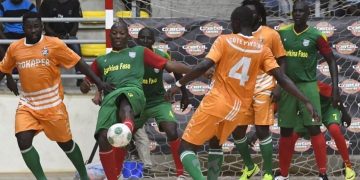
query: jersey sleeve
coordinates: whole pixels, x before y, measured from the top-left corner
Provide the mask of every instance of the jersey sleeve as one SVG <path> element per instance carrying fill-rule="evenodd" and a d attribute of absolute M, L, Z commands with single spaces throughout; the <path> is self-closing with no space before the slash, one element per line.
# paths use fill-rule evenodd
<path fill-rule="evenodd" d="M 317 40 L 316 43 L 318 51 L 319 49 L 320 54 L 324 56 L 325 55 L 327 55 L 332 52 L 332 51 L 328 43 L 327 39 L 325 35 L 320 35 Z"/>
<path fill-rule="evenodd" d="M 274 58 L 279 58 L 285 56 L 286 56 L 286 52 L 282 43 L 280 36 L 278 32 L 274 31 L 274 33 L 272 35 L 272 45 L 271 50 L 273 54 L 276 57 Z"/>
<path fill-rule="evenodd" d="M 94 60 L 90 66 L 90 68 L 97 76 L 101 78 L 101 73 L 98 67 L 97 60 Z M 89 82 L 94 83 L 90 78 L 86 76 L 86 78 Z"/>
<path fill-rule="evenodd" d="M 54 43 L 56 43 L 55 53 L 54 51 L 53 54 L 55 57 L 55 61 L 56 59 L 57 63 L 66 68 L 72 68 L 75 64 L 79 63 L 78 62 L 82 58 L 69 48 L 67 46 L 64 42 L 57 38 L 54 38 Z"/>
<path fill-rule="evenodd" d="M 216 65 L 219 62 L 224 52 L 223 52 L 224 47 L 223 47 L 224 45 L 222 36 L 219 36 L 214 42 L 209 52 L 206 56 L 206 58 L 211 59 Z"/>
<path fill-rule="evenodd" d="M 261 62 L 262 62 L 261 66 L 261 70 L 264 70 L 262 71 L 267 72 L 275 68 L 278 68 L 279 66 L 276 61 L 274 57 L 269 48 L 265 47 L 264 46 L 263 54 Z"/>
<path fill-rule="evenodd" d="M 168 60 L 163 57 L 162 57 L 159 55 L 158 55 L 149 49 L 148 48 L 144 48 L 144 63 L 149 66 L 155 68 L 159 69 L 163 69 L 165 66 Z"/>
<path fill-rule="evenodd" d="M 13 49 L 11 45 L 10 45 L 3 59 L 0 63 L 0 70 L 1 72 L 11 74 L 13 69 L 15 68 L 16 64 L 15 59 L 13 59 L 12 54 L 12 49 Z"/>

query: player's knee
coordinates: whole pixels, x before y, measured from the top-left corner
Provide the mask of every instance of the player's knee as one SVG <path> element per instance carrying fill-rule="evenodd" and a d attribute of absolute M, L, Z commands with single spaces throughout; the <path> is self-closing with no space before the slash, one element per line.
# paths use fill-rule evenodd
<path fill-rule="evenodd" d="M 257 125 L 255 126 L 256 132 L 256 134 L 259 139 L 262 140 L 268 137 L 269 137 L 270 133 L 269 132 L 269 126 L 265 125 L 267 126 L 261 126 Z"/>
<path fill-rule="evenodd" d="M 63 151 L 69 151 L 73 148 L 74 144 L 75 146 L 74 141 L 70 140 L 66 142 L 57 142 L 57 143 Z"/>
<path fill-rule="evenodd" d="M 320 126 L 306 126 L 306 128 L 307 128 L 310 135 L 311 136 L 315 136 L 321 133 Z"/>
<path fill-rule="evenodd" d="M 26 132 L 22 132 L 18 133 L 15 135 L 17 139 L 18 145 L 20 149 L 20 150 L 24 150 L 30 148 L 32 145 L 33 138 L 35 134 L 35 131 L 24 131 Z"/>
<path fill-rule="evenodd" d="M 244 138 L 246 134 L 246 131 L 248 126 L 237 126 L 233 132 L 232 135 L 235 140 L 239 140 Z"/>
<path fill-rule="evenodd" d="M 177 123 L 168 123 L 162 122 L 164 123 L 160 123 L 160 125 L 161 129 L 165 132 L 169 141 L 172 141 L 178 139 L 177 127 Z"/>
<path fill-rule="evenodd" d="M 209 148 L 214 149 L 221 149 L 222 147 L 220 144 L 220 140 L 216 137 L 212 137 L 214 138 L 210 139 L 209 144 Z"/>
<path fill-rule="evenodd" d="M 285 128 L 281 127 L 280 129 L 280 133 L 281 137 L 291 137 L 293 133 L 293 128 Z"/>
<path fill-rule="evenodd" d="M 100 130 L 97 135 L 97 141 L 99 145 L 100 150 L 103 151 L 109 151 L 111 149 L 111 145 L 109 143 L 107 139 L 107 130 L 103 129 L 104 130 Z"/>

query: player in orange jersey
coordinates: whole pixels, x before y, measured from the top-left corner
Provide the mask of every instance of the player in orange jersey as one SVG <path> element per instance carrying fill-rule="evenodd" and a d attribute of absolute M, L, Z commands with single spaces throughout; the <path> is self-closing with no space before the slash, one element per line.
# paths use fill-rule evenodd
<path fill-rule="evenodd" d="M 60 67 L 70 68 L 76 66 L 85 74 L 92 78 L 100 90 L 112 91 L 112 87 L 108 84 L 104 83 L 94 74 L 86 63 L 75 53 L 66 46 L 64 42 L 55 37 L 43 36 L 42 33 L 43 27 L 40 15 L 32 12 L 23 15 L 23 28 L 25 33 L 25 37 L 11 44 L 7 51 L 3 60 L 0 64 L 0 81 L 6 73 L 10 74 L 15 67 L 18 69 L 23 92 L 22 93 L 15 118 L 15 128 L 17 141 L 23 158 L 27 166 L 38 180 L 45 180 L 46 178 L 40 163 L 39 155 L 32 145 L 32 142 L 35 135 L 42 131 L 50 140 L 55 141 L 66 154 L 73 164 L 79 173 L 81 179 L 89 179 L 84 164 L 81 152 L 78 146 L 72 139 L 72 135 L 70 130 L 67 110 L 63 102 L 64 97 L 60 74 Z"/>
<path fill-rule="evenodd" d="M 238 7 L 231 13 L 231 22 L 233 30 L 233 34 L 223 35 L 219 36 L 215 41 L 205 59 L 193 68 L 192 71 L 176 82 L 176 86 L 169 89 L 166 97 L 170 99 L 175 93 L 179 91 L 181 86 L 200 76 L 213 66 L 216 65 L 215 71 L 212 80 L 212 87 L 208 94 L 204 97 L 196 111 L 189 122 L 182 137 L 181 148 L 181 160 L 185 168 L 194 180 L 200 180 L 205 179 L 201 172 L 200 165 L 195 153 L 198 147 L 210 139 L 215 136 L 219 140 L 219 144 L 214 145 L 221 146 L 239 123 L 238 119 L 245 114 L 249 113 L 250 105 L 253 99 L 257 75 L 261 70 L 274 76 L 282 87 L 301 100 L 305 105 L 314 118 L 318 120 L 318 116 L 308 99 L 298 90 L 292 82 L 279 68 L 269 48 L 263 46 L 257 39 L 252 36 L 254 18 L 251 10 L 247 7 L 242 7 Z M 221 166 L 221 164 L 215 164 L 209 161 L 214 166 Z M 214 177 L 208 176 L 209 180 Z"/>

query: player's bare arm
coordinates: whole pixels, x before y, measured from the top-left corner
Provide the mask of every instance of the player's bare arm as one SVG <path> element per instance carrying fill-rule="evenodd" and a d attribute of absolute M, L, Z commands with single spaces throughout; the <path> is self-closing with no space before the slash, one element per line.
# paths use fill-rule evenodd
<path fill-rule="evenodd" d="M 332 81 L 332 103 L 333 107 L 337 107 L 339 106 L 341 102 L 340 103 L 340 98 L 338 82 L 338 69 L 337 67 L 335 58 L 332 52 L 331 53 L 325 54 L 323 55 L 325 60 L 326 60 L 328 64 L 331 77 Z"/>
<path fill-rule="evenodd" d="M 280 98 L 281 87 L 280 87 L 278 83 L 272 92 L 272 98 L 273 102 L 277 102 Z M 286 57 L 284 56 L 277 58 L 277 63 L 279 64 L 280 68 L 280 70 L 284 73 L 285 73 L 286 65 Z"/>
<path fill-rule="evenodd" d="M 185 86 L 183 86 L 179 89 L 181 89 L 182 97 L 180 103 L 180 107 L 183 112 L 186 108 L 187 108 L 190 103 L 190 101 L 188 96 L 187 91 Z M 183 74 L 175 73 L 174 74 L 176 81 L 180 80 L 183 76 L 181 75 Z"/>
<path fill-rule="evenodd" d="M 177 93 L 180 89 L 180 87 L 197 78 L 204 74 L 207 70 L 214 66 L 214 61 L 210 60 L 212 59 L 205 58 L 203 61 L 198 64 L 188 73 L 178 81 L 176 82 L 176 86 L 173 87 L 169 89 L 165 95 L 165 98 L 168 100 L 172 99 L 173 95 Z"/>
<path fill-rule="evenodd" d="M 308 111 L 311 113 L 314 120 L 319 121 L 321 120 L 318 114 L 311 103 L 310 103 L 309 99 L 305 96 L 301 92 L 285 73 L 279 68 L 277 68 L 270 70 L 269 73 L 274 76 L 278 83 L 281 87 L 292 95 L 294 96 L 304 103 Z"/>

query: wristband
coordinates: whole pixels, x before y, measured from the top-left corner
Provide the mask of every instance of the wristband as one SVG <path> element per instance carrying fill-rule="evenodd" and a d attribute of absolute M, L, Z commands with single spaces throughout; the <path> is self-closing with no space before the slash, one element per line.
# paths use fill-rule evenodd
<path fill-rule="evenodd" d="M 175 85 L 180 88 L 181 86 L 182 88 L 182 86 L 179 81 L 176 81 Z"/>

